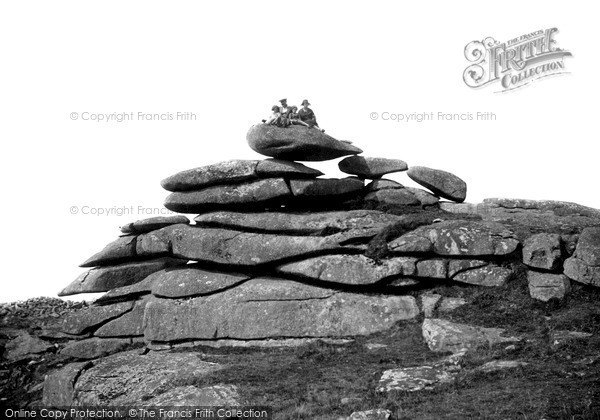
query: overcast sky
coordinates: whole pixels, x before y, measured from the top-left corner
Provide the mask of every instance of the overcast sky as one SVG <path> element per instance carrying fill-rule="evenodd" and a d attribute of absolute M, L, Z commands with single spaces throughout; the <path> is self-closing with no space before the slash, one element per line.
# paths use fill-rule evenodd
<path fill-rule="evenodd" d="M 564 200 L 600 208 L 600 197 L 597 193 L 599 61 L 595 33 L 597 14 L 592 2 L 573 4 L 552 1 L 456 2 L 343 1 L 259 2 L 158 2 L 146 1 L 3 2 L 0 8 L 1 53 L 0 134 L 3 146 L 1 170 L 4 183 L 3 220 L 3 282 L 1 302 L 56 293 L 83 271 L 76 266 L 116 237 L 119 225 L 159 213 L 166 194 L 159 180 L 178 171 L 230 159 L 259 159 L 244 141 L 247 129 L 267 115 L 280 97 L 287 97 L 293 105 L 309 98 L 321 126 L 334 137 L 353 141 L 368 156 L 383 156 L 453 172 L 468 182 L 468 202 L 478 202 L 487 197 L 504 197 Z M 564 60 L 566 75 L 546 78 L 509 93 L 497 93 L 500 84 L 472 90 L 463 81 L 465 44 L 491 36 L 500 42 L 552 26 L 558 28 L 555 45 L 574 54 Z M 399 122 L 382 119 L 384 114 L 493 112 L 496 120 Z M 134 113 L 134 118 L 123 122 L 90 120 L 96 114 Z M 340 176 L 335 162 L 311 164 L 331 177 Z M 140 120 L 139 114 L 172 114 L 172 120 Z M 177 120 L 177 112 L 195 114 L 195 120 Z M 389 177 L 413 186 L 404 173 Z"/>

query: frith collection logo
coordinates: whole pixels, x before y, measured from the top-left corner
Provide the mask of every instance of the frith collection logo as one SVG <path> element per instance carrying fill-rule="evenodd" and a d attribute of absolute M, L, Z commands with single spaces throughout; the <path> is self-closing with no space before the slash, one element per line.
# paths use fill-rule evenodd
<path fill-rule="evenodd" d="M 565 73 L 565 67 L 564 58 L 573 54 L 556 46 L 554 36 L 558 31 L 557 27 L 522 35 L 502 43 L 489 36 L 481 41 L 473 41 L 467 44 L 464 52 L 467 60 L 472 63 L 464 70 L 463 77 L 465 83 L 472 88 L 484 87 L 498 81 L 503 88 L 497 92 L 506 92 L 526 85 L 534 81 L 547 77 Z"/>

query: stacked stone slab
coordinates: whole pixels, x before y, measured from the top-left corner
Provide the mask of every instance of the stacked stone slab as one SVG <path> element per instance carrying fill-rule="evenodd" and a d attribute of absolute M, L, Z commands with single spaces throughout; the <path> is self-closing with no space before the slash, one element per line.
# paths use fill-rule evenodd
<path fill-rule="evenodd" d="M 524 238 L 507 223 L 466 214 L 456 215 L 439 209 L 447 205 L 439 197 L 462 202 L 466 194 L 466 183 L 445 171 L 409 166 L 401 160 L 363 157 L 360 149 L 313 129 L 300 127 L 284 128 L 260 125 L 251 128 L 246 138 L 253 150 L 271 157 L 263 160 L 232 160 L 180 172 L 164 180 L 161 185 L 170 192 L 164 205 L 172 211 L 196 215 L 192 223 L 185 215 L 146 219 L 122 226 L 121 236 L 81 264 L 89 269 L 61 292 L 61 296 L 91 292 L 106 292 L 92 307 L 73 313 L 58 326 L 58 334 L 75 339 L 61 350 L 64 356 L 85 360 L 120 350 L 140 340 L 155 345 L 297 339 L 342 339 L 379 332 L 422 313 L 413 293 L 443 282 L 482 286 L 502 286 L 513 277 L 521 259 L 535 272 L 562 276 L 563 247 L 554 236 Z M 338 166 L 351 177 L 323 179 L 323 173 L 295 161 L 317 161 L 343 157 Z M 598 267 L 598 263 L 586 244 L 578 244 L 572 266 Z M 430 191 L 407 187 L 383 178 L 386 174 L 403 171 Z M 373 202 L 390 206 L 394 211 L 374 210 Z M 530 273 L 530 284 L 547 287 L 543 281 L 537 282 Z M 596 246 L 593 231 L 586 243 Z M 372 250 L 376 244 L 381 252 L 376 257 Z"/>

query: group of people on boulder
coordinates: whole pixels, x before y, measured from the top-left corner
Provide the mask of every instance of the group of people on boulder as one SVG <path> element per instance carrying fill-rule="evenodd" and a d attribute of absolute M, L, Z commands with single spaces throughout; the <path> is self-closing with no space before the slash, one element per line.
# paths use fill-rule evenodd
<path fill-rule="evenodd" d="M 281 105 L 274 105 L 271 109 L 273 113 L 268 119 L 262 120 L 263 123 L 280 127 L 288 127 L 292 125 L 298 125 L 318 129 L 324 132 L 325 131 L 318 126 L 315 114 L 313 110 L 308 107 L 311 105 L 306 98 L 301 103 L 302 107 L 299 111 L 297 106 L 291 106 L 287 104 L 287 99 L 285 98 L 279 101 Z"/>

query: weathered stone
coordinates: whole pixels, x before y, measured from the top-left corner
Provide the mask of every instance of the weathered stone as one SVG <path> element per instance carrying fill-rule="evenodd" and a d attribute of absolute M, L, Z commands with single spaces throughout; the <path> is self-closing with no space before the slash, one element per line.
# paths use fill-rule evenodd
<path fill-rule="evenodd" d="M 374 179 L 390 173 L 405 171 L 409 168 L 405 161 L 395 159 L 366 157 L 362 156 L 351 156 L 341 160 L 338 164 L 340 171 L 349 174 L 358 176 L 361 178 Z"/>
<path fill-rule="evenodd" d="M 360 192 L 364 186 L 364 182 L 356 178 L 328 179 L 323 179 L 322 178 L 309 180 L 292 180 L 289 182 L 292 193 L 295 197 L 306 199 L 315 199 L 332 198 L 341 196 L 345 196 Z"/>
<path fill-rule="evenodd" d="M 94 332 L 94 335 L 100 337 L 126 337 L 143 336 L 143 322 L 145 306 L 150 299 L 147 297 L 137 301 L 136 301 L 132 310 L 115 319 L 108 322 L 103 325 Z"/>
<path fill-rule="evenodd" d="M 362 153 L 361 149 L 344 142 L 339 141 L 317 129 L 308 129 L 304 127 L 294 126 L 286 128 L 281 128 L 264 124 L 259 124 L 251 127 L 248 132 L 246 138 L 249 145 L 255 152 L 271 157 L 294 161 L 324 161 L 344 156 Z"/>
<path fill-rule="evenodd" d="M 162 342 L 179 340 L 228 338 L 241 339 L 261 339 L 278 337 L 343 337 L 369 334 L 387 329 L 400 320 L 415 318 L 419 311 L 414 298 L 406 296 L 368 296 L 319 288 L 291 281 L 276 279 L 259 278 L 250 280 L 237 287 L 218 294 L 181 301 L 154 301 L 147 304 L 145 316 L 145 340 Z"/>
<path fill-rule="evenodd" d="M 110 320 L 120 316 L 133 309 L 134 302 L 122 302 L 104 306 L 92 306 L 68 313 L 56 328 L 63 332 L 76 335 L 84 333 Z"/>
<path fill-rule="evenodd" d="M 532 236 L 523 242 L 523 263 L 530 267 L 548 270 L 554 270 L 560 267 L 562 258 L 561 243 L 561 236 L 557 234 L 540 233 Z"/>
<path fill-rule="evenodd" d="M 452 278 L 459 273 L 469 270 L 477 268 L 483 267 L 489 264 L 489 262 L 481 260 L 463 259 L 457 260 L 453 259 L 448 262 L 448 277 Z"/>
<path fill-rule="evenodd" d="M 420 227 L 392 241 L 387 245 L 392 252 L 432 252 L 438 255 L 495 256 L 510 254 L 515 251 L 519 243 L 512 232 L 499 223 L 462 220 L 451 220 Z"/>
<path fill-rule="evenodd" d="M 97 299 L 94 303 L 103 305 L 117 301 L 129 300 L 136 299 L 140 296 L 150 294 L 154 280 L 162 273 L 165 271 L 170 270 L 170 268 L 160 270 L 147 276 L 144 280 L 129 286 L 125 286 L 113 289 L 108 292 Z"/>
<path fill-rule="evenodd" d="M 258 162 L 257 160 L 229 160 L 180 172 L 165 179 L 161 183 L 162 187 L 169 191 L 184 191 L 195 190 L 209 186 L 219 184 L 224 184 L 237 183 L 250 180 L 257 178 L 256 169 Z"/>
<path fill-rule="evenodd" d="M 75 386 L 75 393 L 74 404 L 78 406 L 86 405 L 91 406 L 139 406 L 142 401 L 146 404 L 152 405 L 152 398 L 158 398 L 163 393 L 183 383 L 198 379 L 221 368 L 218 364 L 202 361 L 197 353 L 186 353 L 152 352 L 141 356 L 137 351 L 129 351 L 116 354 L 100 360 L 81 374 Z"/>
<path fill-rule="evenodd" d="M 83 370 L 92 366 L 91 362 L 80 362 L 70 363 L 62 368 L 47 375 L 44 381 L 43 396 L 42 402 L 45 407 L 69 407 L 73 404 L 74 390 L 74 386 L 77 379 Z"/>
<path fill-rule="evenodd" d="M 406 188 L 401 184 L 392 180 L 380 178 L 381 179 L 374 179 L 366 186 L 366 190 L 370 192 L 376 191 L 384 189 L 399 189 Z"/>
<path fill-rule="evenodd" d="M 60 352 L 60 356 L 81 360 L 87 360 L 94 359 L 123 351 L 129 347 L 132 343 L 131 338 L 105 338 L 93 337 L 88 339 L 73 341 L 68 343 Z"/>
<path fill-rule="evenodd" d="M 504 330 L 497 328 L 487 328 L 457 323 L 441 319 L 427 318 L 423 321 L 422 330 L 423 336 L 430 349 L 435 352 L 443 352 L 447 351 L 456 352 L 486 344 L 493 345 L 498 343 L 519 341 L 517 337 L 503 337 Z"/>
<path fill-rule="evenodd" d="M 421 204 L 420 200 L 410 191 L 405 188 L 401 188 L 393 189 L 389 188 L 387 189 L 382 189 L 369 193 L 364 197 L 365 201 L 373 201 L 384 204 L 396 206 L 417 206 Z"/>
<path fill-rule="evenodd" d="M 175 224 L 189 224 L 189 220 L 186 216 L 180 215 L 176 215 L 172 216 L 161 216 L 144 219 L 129 223 L 120 228 L 121 232 L 127 234 L 136 234 L 145 233 Z"/>
<path fill-rule="evenodd" d="M 391 418 L 392 412 L 388 410 L 382 409 L 374 409 L 372 410 L 360 411 L 351 413 L 348 420 L 387 420 Z"/>
<path fill-rule="evenodd" d="M 569 257 L 564 264 L 564 274 L 568 276 L 572 280 L 593 286 L 600 287 L 600 266 L 590 266 L 580 259 L 576 257 Z"/>
<path fill-rule="evenodd" d="M 346 248 L 339 244 L 346 238 L 343 233 L 324 237 L 310 236 L 289 236 L 243 232 L 221 229 L 201 228 L 186 226 L 173 229 L 171 237 L 172 252 L 176 256 L 187 259 L 199 261 L 207 261 L 216 263 L 240 266 L 250 266 L 279 261 L 294 257 L 298 258 L 312 255 L 326 251 L 342 251 Z"/>
<path fill-rule="evenodd" d="M 228 273 L 210 270 L 206 270 L 199 268 L 194 265 L 189 265 L 169 270 L 162 271 L 157 275 L 152 287 L 152 294 L 156 296 L 171 298 L 179 298 L 206 295 L 231 287 L 249 279 L 248 275 L 233 273 Z"/>
<path fill-rule="evenodd" d="M 154 398 L 143 405 L 154 407 L 238 407 L 243 405 L 237 387 L 233 385 L 217 385 L 199 388 L 193 385 L 188 386 L 180 386 L 170 389 L 164 393 Z"/>
<path fill-rule="evenodd" d="M 461 272 L 452 277 L 452 280 L 459 282 L 483 286 L 487 286 L 491 287 L 504 285 L 513 275 L 513 271 L 509 268 L 504 267 L 493 264 L 490 264 L 483 267 L 473 269 Z"/>
<path fill-rule="evenodd" d="M 290 190 L 283 178 L 267 178 L 241 184 L 212 186 L 200 190 L 172 192 L 165 201 L 164 206 L 171 211 L 186 213 L 203 212 L 211 210 L 245 207 L 249 209 L 273 204 L 291 196 Z"/>
<path fill-rule="evenodd" d="M 431 206 L 439 204 L 439 198 L 431 193 L 421 189 L 417 188 L 410 187 L 406 187 L 406 190 L 412 193 L 420 202 L 423 207 Z"/>
<path fill-rule="evenodd" d="M 21 331 L 17 336 L 9 341 L 8 342 L 5 347 L 5 351 L 3 356 L 6 360 L 15 361 L 26 359 L 31 357 L 36 354 L 43 353 L 52 347 L 52 344 L 31 335 L 25 331 Z"/>
<path fill-rule="evenodd" d="M 564 266 L 564 273 L 573 280 L 594 286 L 600 286 L 600 227 L 588 228 L 584 229 L 580 236 L 573 256 L 566 260 Z"/>
<path fill-rule="evenodd" d="M 448 297 L 444 297 L 440 303 L 438 309 L 439 313 L 446 313 L 451 312 L 460 307 L 468 303 L 465 299 L 461 298 Z"/>
<path fill-rule="evenodd" d="M 430 318 L 434 317 L 435 313 L 436 306 L 442 297 L 440 294 L 425 293 L 421 295 L 421 305 L 422 311 L 425 317 L 426 318 Z"/>
<path fill-rule="evenodd" d="M 125 261 L 133 259 L 135 256 L 136 236 L 123 236 L 110 243 L 103 249 L 81 264 L 80 267 L 91 267 L 105 265 L 112 265 L 124 262 Z"/>
<path fill-rule="evenodd" d="M 83 293 L 105 292 L 114 288 L 130 285 L 139 282 L 152 273 L 167 267 L 184 264 L 188 261 L 172 258 L 161 258 L 151 260 L 126 263 L 92 269 L 82 274 L 58 294 L 60 296 L 65 296 Z"/>
<path fill-rule="evenodd" d="M 528 283 L 530 295 L 532 298 L 543 301 L 547 301 L 553 298 L 562 299 L 570 290 L 570 281 L 567 276 L 560 274 L 543 273 L 531 271 L 528 271 Z"/>
<path fill-rule="evenodd" d="M 417 262 L 416 267 L 416 276 L 420 277 L 441 279 L 445 279 L 447 276 L 447 268 L 448 262 L 444 259 L 431 259 L 427 260 L 422 260 Z"/>
<path fill-rule="evenodd" d="M 423 390 L 430 390 L 440 384 L 449 383 L 453 382 L 458 372 L 452 372 L 441 366 L 421 366 L 419 367 L 413 367 L 393 369 L 384 371 L 377 388 L 378 392 L 405 391 L 411 392 Z"/>
<path fill-rule="evenodd" d="M 315 178 L 324 174 L 321 171 L 311 168 L 299 163 L 287 160 L 273 159 L 268 159 L 257 162 L 256 173 L 261 177 L 283 177 L 295 179 L 298 178 Z"/>
<path fill-rule="evenodd" d="M 462 202 L 466 199 L 467 187 L 465 182 L 457 176 L 445 171 L 438 170 L 420 166 L 413 166 L 408 171 L 408 176 L 413 180 L 431 191 L 436 195 L 443 197 L 456 202 Z"/>
<path fill-rule="evenodd" d="M 311 234 L 320 233 L 324 235 L 334 232 L 353 230 L 364 230 L 366 235 L 373 236 L 387 226 L 401 220 L 402 216 L 371 210 L 351 210 L 345 211 L 298 213 L 265 212 L 255 213 L 247 213 L 227 211 L 212 212 L 199 215 L 194 219 L 198 225 L 212 227 L 221 227 L 252 231 L 269 232 L 284 234 Z"/>
<path fill-rule="evenodd" d="M 373 284 L 389 277 L 402 275 L 409 276 L 414 274 L 416 258 L 407 257 L 395 257 L 377 262 L 363 255 L 336 254 L 319 256 L 281 265 L 276 270 L 282 273 L 297 275 L 315 280 L 354 285 L 362 285 Z"/>

